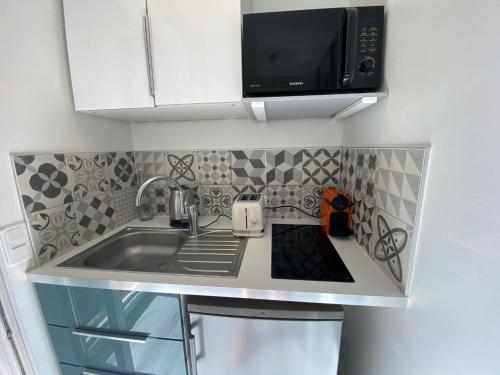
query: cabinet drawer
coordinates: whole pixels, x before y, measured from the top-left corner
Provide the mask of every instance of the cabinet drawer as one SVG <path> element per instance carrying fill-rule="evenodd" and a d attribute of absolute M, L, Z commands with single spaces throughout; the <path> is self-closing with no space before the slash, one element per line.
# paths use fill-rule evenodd
<path fill-rule="evenodd" d="M 125 373 L 116 372 L 112 372 L 105 370 L 94 369 L 60 363 L 59 364 L 62 375 L 129 375 L 133 374 L 129 372 Z M 134 371 L 133 375 L 155 375 L 153 374 L 147 374 L 135 372 Z"/>
<path fill-rule="evenodd" d="M 58 360 L 63 363 L 81 367 L 121 373 L 168 375 L 186 375 L 186 364 L 183 341 L 149 338 L 145 338 L 141 341 L 137 335 L 135 339 L 121 333 L 110 334 L 99 332 L 97 337 L 91 333 L 87 335 L 75 334 L 74 329 L 49 325 L 48 328 Z M 73 371 L 70 367 L 67 371 Z M 103 337 L 109 335 L 108 339 Z M 67 373 L 73 375 L 73 372 Z"/>
<path fill-rule="evenodd" d="M 175 295 L 161 294 L 145 292 L 135 292 L 90 288 L 70 287 L 46 284 L 36 284 L 36 288 L 47 324 L 75 328 L 96 328 L 143 333 L 153 337 L 181 340 L 183 338 L 179 297 Z"/>

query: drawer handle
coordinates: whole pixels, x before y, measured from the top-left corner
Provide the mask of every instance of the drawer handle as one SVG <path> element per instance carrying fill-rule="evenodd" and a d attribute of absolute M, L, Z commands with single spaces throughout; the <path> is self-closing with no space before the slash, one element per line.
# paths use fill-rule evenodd
<path fill-rule="evenodd" d="M 124 342 L 135 343 L 146 343 L 148 336 L 131 335 L 127 334 L 107 333 L 96 331 L 76 328 L 72 332 L 73 335 L 80 336 L 112 340 Z"/>
<path fill-rule="evenodd" d="M 126 375 L 123 373 L 112 372 L 106 371 L 102 371 L 86 368 L 82 371 L 82 375 Z"/>

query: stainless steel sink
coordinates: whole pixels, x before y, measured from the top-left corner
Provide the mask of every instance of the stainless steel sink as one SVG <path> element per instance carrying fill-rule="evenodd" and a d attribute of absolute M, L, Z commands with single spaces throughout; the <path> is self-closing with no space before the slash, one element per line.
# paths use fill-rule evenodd
<path fill-rule="evenodd" d="M 132 271 L 209 276 L 237 277 L 246 245 L 248 240 L 234 237 L 231 231 L 221 230 L 202 232 L 198 236 L 191 237 L 187 231 L 181 230 L 142 228 L 127 228 L 62 263 L 57 266 L 69 267 Z"/>

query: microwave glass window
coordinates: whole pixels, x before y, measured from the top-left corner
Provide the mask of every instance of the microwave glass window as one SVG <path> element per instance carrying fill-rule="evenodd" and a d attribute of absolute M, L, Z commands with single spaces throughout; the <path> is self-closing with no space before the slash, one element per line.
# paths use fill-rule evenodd
<path fill-rule="evenodd" d="M 258 32 L 259 54 L 257 60 L 258 64 L 257 68 L 259 77 L 271 80 L 275 77 L 282 77 L 296 84 L 301 84 L 294 81 L 294 77 L 307 81 L 302 84 L 328 85 L 331 78 L 331 71 L 340 59 L 339 50 L 340 50 L 338 33 L 334 33 L 330 30 L 320 29 L 313 27 L 307 26 L 299 29 L 288 29 L 276 28 Z"/>

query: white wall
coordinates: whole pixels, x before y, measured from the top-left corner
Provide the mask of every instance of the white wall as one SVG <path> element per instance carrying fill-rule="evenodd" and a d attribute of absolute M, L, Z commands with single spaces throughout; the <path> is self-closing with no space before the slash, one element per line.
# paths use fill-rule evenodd
<path fill-rule="evenodd" d="M 260 123 L 250 120 L 194 121 L 185 121 L 173 122 L 132 124 L 132 130 L 135 150 L 216 149 L 261 148 L 334 146 L 340 145 L 342 134 L 342 126 L 334 120 L 317 119 L 315 120 L 273 121 L 266 123 Z"/>
<path fill-rule="evenodd" d="M 66 57 L 61 0 L 1 0 L 0 5 L 0 114 L 1 118 L 0 133 L 0 194 L 2 201 L 0 208 L 0 226 L 22 219 L 8 153 L 24 151 L 70 151 L 131 149 L 132 145 L 130 128 L 128 124 L 74 113 Z"/>
<path fill-rule="evenodd" d="M 498 374 L 500 366 L 500 292 L 500 230 L 500 131 L 498 103 L 500 45 L 498 33 L 499 0 L 476 2 L 464 0 L 388 0 L 387 81 L 390 93 L 387 100 L 347 120 L 344 129 L 345 145 L 396 144 L 427 142 L 432 144 L 430 167 L 424 201 L 424 209 L 409 309 L 347 308 L 343 335 L 342 364 L 345 375 L 355 375 Z"/>

